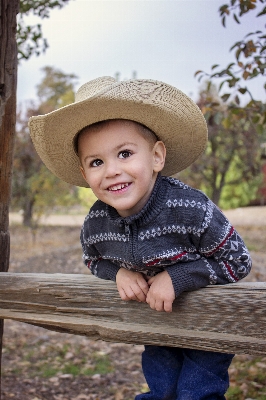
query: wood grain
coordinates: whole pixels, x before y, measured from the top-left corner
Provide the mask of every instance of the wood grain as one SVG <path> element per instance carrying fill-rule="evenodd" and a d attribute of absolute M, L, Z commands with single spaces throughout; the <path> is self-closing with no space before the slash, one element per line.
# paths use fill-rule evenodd
<path fill-rule="evenodd" d="M 87 336 L 94 339 L 116 342 L 176 346 L 230 353 L 244 353 L 258 355 L 266 354 L 266 283 L 240 283 L 221 286 L 211 286 L 194 292 L 184 293 L 175 301 L 172 313 L 160 313 L 150 309 L 147 304 L 132 301 L 126 302 L 120 300 L 115 283 L 102 280 L 89 275 L 55 274 L 24 274 L 2 273 L 0 277 L 0 318 L 7 318 L 29 323 L 53 330 Z"/>
<path fill-rule="evenodd" d="M 11 185 L 12 169 L 16 116 L 16 97 L 17 75 L 17 55 L 16 32 L 16 17 L 19 10 L 19 0 L 0 0 L 0 272 L 8 270 L 9 266 L 10 247 L 9 220 L 9 206 L 11 194 Z M 0 400 L 1 400 L 1 367 L 3 324 L 3 320 L 0 318 Z"/>

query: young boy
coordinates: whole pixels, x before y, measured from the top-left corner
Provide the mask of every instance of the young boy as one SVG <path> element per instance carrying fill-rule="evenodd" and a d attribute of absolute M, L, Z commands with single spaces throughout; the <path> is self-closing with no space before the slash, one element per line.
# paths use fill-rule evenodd
<path fill-rule="evenodd" d="M 203 115 L 195 104 L 179 90 L 161 82 L 146 80 L 134 80 L 117 83 L 111 78 L 100 78 L 84 85 L 79 89 L 75 103 L 44 116 L 33 117 L 29 124 L 35 147 L 48 168 L 59 177 L 70 183 L 91 188 L 99 200 L 94 204 L 86 218 L 81 233 L 84 262 L 95 276 L 115 281 L 122 300 L 134 300 L 148 303 L 153 310 L 171 312 L 173 301 L 184 291 L 196 290 L 211 284 L 225 284 L 238 281 L 247 275 L 251 267 L 249 254 L 241 238 L 218 208 L 201 192 L 189 187 L 178 180 L 168 177 L 190 165 L 204 150 L 207 138 L 206 124 Z M 224 395 L 229 385 L 228 371 L 233 355 L 188 349 L 154 346 L 145 346 L 143 357 L 143 369 L 150 391 L 136 396 L 136 400 L 182 400 L 225 399 Z"/>

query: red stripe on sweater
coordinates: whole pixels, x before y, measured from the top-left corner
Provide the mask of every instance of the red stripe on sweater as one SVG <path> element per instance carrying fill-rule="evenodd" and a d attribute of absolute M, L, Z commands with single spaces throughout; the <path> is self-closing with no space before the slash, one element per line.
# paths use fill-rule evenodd
<path fill-rule="evenodd" d="M 91 265 L 93 261 L 94 260 L 90 260 L 89 262 L 88 260 L 87 266 L 90 270 L 91 269 Z M 102 260 L 102 258 L 100 258 L 96 261 L 98 261 Z"/>
<path fill-rule="evenodd" d="M 173 260 L 174 261 L 182 257 L 186 254 L 187 254 L 187 252 L 183 252 L 179 254 L 172 257 L 166 260 L 171 260 L 169 261 Z M 156 259 L 152 261 L 148 263 L 147 262 L 147 266 L 153 266 L 157 264 L 162 260 L 160 259 Z"/>
<path fill-rule="evenodd" d="M 230 275 L 235 281 L 236 282 L 239 280 L 234 274 L 229 264 L 225 262 L 224 263 Z"/>
<path fill-rule="evenodd" d="M 232 226 L 228 234 L 225 238 L 215 249 L 208 253 L 205 254 L 208 256 L 209 256 L 215 253 L 219 248 L 223 247 L 223 246 L 226 242 L 232 235 L 234 231 L 234 227 Z"/>

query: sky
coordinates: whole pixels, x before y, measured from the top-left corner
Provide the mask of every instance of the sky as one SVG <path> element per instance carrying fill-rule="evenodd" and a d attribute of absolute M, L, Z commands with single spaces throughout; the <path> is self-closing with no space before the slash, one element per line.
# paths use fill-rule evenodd
<path fill-rule="evenodd" d="M 232 18 L 228 19 L 226 29 L 221 25 L 218 8 L 226 2 L 222 0 L 71 0 L 63 9 L 50 11 L 50 18 L 42 20 L 33 16 L 26 17 L 25 22 L 31 24 L 42 23 L 44 37 L 48 39 L 49 47 L 44 54 L 20 63 L 18 71 L 18 103 L 23 104 L 24 100 L 36 99 L 36 86 L 43 78 L 41 67 L 52 66 L 68 74 L 73 73 L 78 76 L 76 89 L 86 82 L 101 76 L 113 76 L 120 72 L 120 79 L 131 79 L 135 73 L 138 79 L 156 79 L 177 87 L 196 101 L 201 83 L 193 76 L 197 70 L 211 71 L 211 65 L 219 64 L 223 67 L 234 61 L 233 53 L 228 50 L 237 40 L 241 40 L 246 33 L 263 28 L 263 17 L 255 18 L 256 13 L 250 13 L 241 19 L 241 25 L 237 24 Z M 265 101 L 265 93 L 262 87 L 262 79 L 255 79 L 249 86 L 255 98 Z"/>

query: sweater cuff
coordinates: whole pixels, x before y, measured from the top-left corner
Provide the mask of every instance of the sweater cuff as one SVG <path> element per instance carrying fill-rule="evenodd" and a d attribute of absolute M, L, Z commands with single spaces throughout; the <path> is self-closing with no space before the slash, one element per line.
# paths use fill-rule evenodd
<path fill-rule="evenodd" d="M 102 259 L 102 260 L 99 261 L 100 265 L 100 269 L 99 267 L 98 270 L 97 276 L 100 278 L 114 281 L 115 283 L 116 281 L 116 277 L 117 273 L 120 268 L 120 267 L 107 260 Z"/>
<path fill-rule="evenodd" d="M 187 268 L 179 264 L 178 267 L 175 265 L 167 267 L 164 269 L 167 271 L 171 278 L 175 293 L 175 296 L 178 297 L 182 292 L 187 291 L 192 291 L 197 289 L 194 284 L 192 278 L 188 272 Z"/>

